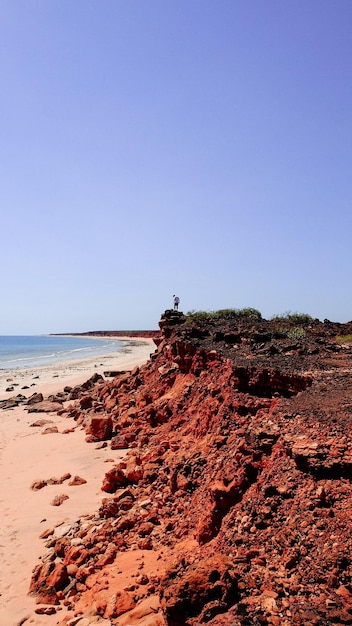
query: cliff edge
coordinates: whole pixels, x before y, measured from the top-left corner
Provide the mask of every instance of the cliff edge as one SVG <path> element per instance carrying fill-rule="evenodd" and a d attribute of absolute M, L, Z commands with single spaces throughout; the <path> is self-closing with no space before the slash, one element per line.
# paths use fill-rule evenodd
<path fill-rule="evenodd" d="M 102 483 L 101 509 L 47 542 L 47 557 L 34 570 L 30 588 L 41 603 L 65 606 L 68 613 L 59 624 L 79 625 L 95 623 L 120 625 L 168 626 L 311 625 L 352 624 L 352 520 L 352 441 L 350 433 L 352 405 L 352 347 L 349 341 L 352 325 L 312 320 L 303 326 L 276 320 L 211 318 L 193 320 L 179 312 L 165 311 L 160 321 L 160 336 L 155 338 L 157 349 L 145 366 L 117 376 L 108 382 L 100 379 L 71 395 L 72 402 L 62 410 L 86 429 L 87 441 L 116 450 L 128 449 L 126 456 L 107 471 Z"/>

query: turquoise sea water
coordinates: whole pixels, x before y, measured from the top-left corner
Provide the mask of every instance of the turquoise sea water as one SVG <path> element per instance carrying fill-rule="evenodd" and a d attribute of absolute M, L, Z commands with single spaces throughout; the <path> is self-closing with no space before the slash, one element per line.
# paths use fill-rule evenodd
<path fill-rule="evenodd" d="M 40 336 L 0 336 L 0 369 L 19 369 L 42 366 L 56 362 L 98 356 L 112 352 L 125 351 L 129 344 L 129 340 L 101 339 L 96 339 L 88 337 Z"/>

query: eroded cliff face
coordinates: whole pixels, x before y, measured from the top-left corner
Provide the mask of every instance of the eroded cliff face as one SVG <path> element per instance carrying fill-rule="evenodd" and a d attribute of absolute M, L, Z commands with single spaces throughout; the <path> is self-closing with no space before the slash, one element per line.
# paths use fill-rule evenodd
<path fill-rule="evenodd" d="M 351 578 L 352 440 L 350 433 L 352 402 L 352 351 L 349 344 L 336 344 L 335 335 L 351 332 L 351 327 L 315 322 L 295 339 L 290 338 L 271 322 L 230 321 L 218 320 L 190 326 L 181 313 L 167 311 L 161 319 L 157 350 L 145 366 L 77 393 L 78 399 L 66 409 L 67 415 L 83 425 L 91 445 L 109 445 L 113 451 L 128 448 L 125 459 L 108 470 L 102 482 L 102 505 L 89 519 L 80 520 L 63 536 L 49 539 L 47 559 L 35 568 L 30 588 L 41 603 L 64 604 L 71 612 L 61 623 L 81 615 L 93 622 L 99 614 L 106 624 L 185 625 L 231 625 L 352 624 L 352 589 Z"/>

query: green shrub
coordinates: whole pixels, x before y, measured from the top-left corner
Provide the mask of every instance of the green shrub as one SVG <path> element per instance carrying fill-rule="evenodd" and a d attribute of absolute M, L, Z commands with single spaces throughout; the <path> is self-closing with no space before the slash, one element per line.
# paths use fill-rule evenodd
<path fill-rule="evenodd" d="M 242 309 L 223 309 L 215 311 L 191 311 L 187 313 L 187 322 L 196 322 L 208 321 L 216 319 L 236 319 L 245 318 L 253 320 L 261 320 L 262 318 L 261 312 L 253 308 L 246 308 Z"/>
<path fill-rule="evenodd" d="M 262 315 L 260 311 L 256 309 L 252 308 L 246 308 L 238 310 L 238 316 L 241 317 L 246 317 L 255 320 L 260 320 L 262 319 Z"/>
<path fill-rule="evenodd" d="M 296 327 L 298 326 L 291 328 L 287 331 L 287 336 L 289 339 L 300 340 L 305 338 L 306 337 L 306 333 L 304 329 L 301 327 Z"/>
<path fill-rule="evenodd" d="M 313 318 L 309 314 L 301 313 L 294 313 L 288 312 L 281 315 L 277 315 L 272 318 L 273 321 L 284 322 L 293 323 L 291 324 L 299 325 L 304 326 L 302 325 L 307 325 L 313 322 Z"/>
<path fill-rule="evenodd" d="M 348 342 L 352 342 L 352 336 L 350 333 L 349 335 L 339 336 L 336 337 L 336 341 L 340 343 Z"/>
<path fill-rule="evenodd" d="M 234 309 L 222 309 L 213 312 L 213 317 L 220 319 L 234 319 L 236 316 L 236 310 Z"/>
<path fill-rule="evenodd" d="M 192 310 L 187 313 L 187 320 L 185 321 L 191 322 L 195 322 L 195 323 L 209 320 L 213 317 L 212 316 L 211 312 L 202 311 L 198 311 Z"/>

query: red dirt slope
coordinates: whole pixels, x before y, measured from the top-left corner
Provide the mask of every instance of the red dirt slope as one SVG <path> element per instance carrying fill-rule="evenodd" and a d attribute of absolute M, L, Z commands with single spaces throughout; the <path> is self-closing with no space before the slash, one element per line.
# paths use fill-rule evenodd
<path fill-rule="evenodd" d="M 127 458 L 107 472 L 101 488 L 105 494 L 99 512 L 75 525 L 63 538 L 49 540 L 47 560 L 34 570 L 30 591 L 42 602 L 66 605 L 71 614 L 60 623 L 65 624 L 75 616 L 100 616 L 109 624 L 233 626 L 271 624 L 282 626 L 352 624 L 352 518 L 352 441 L 350 433 L 352 402 L 352 350 L 349 344 L 337 344 L 334 337 L 352 332 L 351 325 L 314 322 L 300 330 L 283 328 L 273 321 L 213 320 L 191 325 L 181 313 L 166 311 L 160 322 L 161 334 L 157 351 L 145 366 L 107 382 L 98 380 L 93 388 L 81 389 L 78 399 L 67 410 L 67 415 L 85 426 L 89 442 L 103 441 L 113 450 L 129 447 Z"/>

